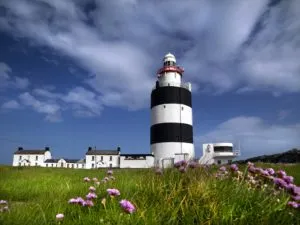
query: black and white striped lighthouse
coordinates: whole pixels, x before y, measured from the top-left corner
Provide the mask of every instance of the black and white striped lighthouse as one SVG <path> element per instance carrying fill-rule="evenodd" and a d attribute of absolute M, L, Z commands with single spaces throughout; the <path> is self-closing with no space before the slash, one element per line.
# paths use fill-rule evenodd
<path fill-rule="evenodd" d="M 151 145 L 151 152 L 154 154 L 156 166 L 166 166 L 177 160 L 184 159 L 188 160 L 194 158 L 193 130 L 192 111 L 191 84 L 189 83 L 182 84 L 182 77 L 184 69 L 176 65 L 176 57 L 169 52 L 163 59 L 163 67 L 157 71 L 158 79 L 151 93 L 151 129 L 150 133 Z"/>

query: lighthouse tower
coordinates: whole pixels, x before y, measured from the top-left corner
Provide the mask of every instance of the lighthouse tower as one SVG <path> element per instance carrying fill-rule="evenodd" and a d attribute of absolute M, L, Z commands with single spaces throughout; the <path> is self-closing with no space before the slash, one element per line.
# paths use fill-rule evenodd
<path fill-rule="evenodd" d="M 176 65 L 176 59 L 174 55 L 169 53 L 163 58 L 163 67 L 157 71 L 158 79 L 151 93 L 151 129 L 150 133 L 151 145 L 151 153 L 153 153 L 155 158 L 155 166 L 164 167 L 170 166 L 177 161 L 183 159 L 188 160 L 194 158 L 193 130 L 192 111 L 191 88 L 191 84 L 189 83 L 182 84 L 182 78 L 184 69 Z"/>

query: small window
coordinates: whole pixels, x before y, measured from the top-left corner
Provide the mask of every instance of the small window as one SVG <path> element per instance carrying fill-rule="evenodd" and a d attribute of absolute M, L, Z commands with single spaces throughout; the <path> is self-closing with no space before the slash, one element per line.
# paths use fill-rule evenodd
<path fill-rule="evenodd" d="M 92 168 L 94 168 L 94 163 L 91 164 Z"/>
<path fill-rule="evenodd" d="M 184 107 L 181 107 L 182 112 L 184 109 Z"/>
<path fill-rule="evenodd" d="M 112 161 L 112 156 L 110 156 L 110 161 Z"/>
<path fill-rule="evenodd" d="M 221 164 L 221 160 L 219 160 L 216 162 L 220 165 Z"/>
<path fill-rule="evenodd" d="M 165 108 L 166 108 L 165 104 L 164 107 Z"/>
<path fill-rule="evenodd" d="M 22 160 L 22 156 L 19 156 L 19 160 Z"/>
<path fill-rule="evenodd" d="M 95 156 L 92 156 L 92 161 L 96 160 L 95 159 Z"/>
<path fill-rule="evenodd" d="M 103 161 L 103 156 L 101 156 L 101 161 Z"/>
<path fill-rule="evenodd" d="M 21 163 L 19 163 L 19 166 L 21 166 Z"/>
<path fill-rule="evenodd" d="M 36 160 L 38 160 L 38 156 L 36 156 Z"/>
<path fill-rule="evenodd" d="M 48 167 L 48 164 L 46 164 L 46 167 Z"/>
<path fill-rule="evenodd" d="M 35 166 L 39 165 L 37 164 L 39 163 L 35 163 Z"/>
<path fill-rule="evenodd" d="M 168 83 L 168 86 L 170 86 L 170 83 Z"/>
<path fill-rule="evenodd" d="M 111 162 L 109 167 L 112 168 L 112 165 Z"/>
<path fill-rule="evenodd" d="M 228 160 L 228 164 L 231 164 L 232 162 L 232 160 Z"/>

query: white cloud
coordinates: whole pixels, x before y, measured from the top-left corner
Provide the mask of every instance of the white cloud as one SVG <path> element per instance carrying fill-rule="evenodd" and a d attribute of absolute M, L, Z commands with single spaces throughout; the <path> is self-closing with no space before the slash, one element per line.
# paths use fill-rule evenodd
<path fill-rule="evenodd" d="M 1 108 L 6 109 L 19 109 L 21 107 L 19 103 L 15 100 L 11 100 L 9 101 L 8 101 L 2 104 Z"/>
<path fill-rule="evenodd" d="M 268 123 L 257 117 L 246 117 L 243 116 L 230 119 L 224 122 L 219 125 L 213 130 L 205 134 L 195 138 L 195 144 L 200 146 L 200 144 L 210 142 L 232 142 L 236 144 L 240 141 L 241 147 L 241 157 L 246 158 L 258 155 L 269 154 L 280 152 L 296 147 L 300 148 L 300 123 L 292 124 L 288 125 L 272 124 Z"/>
<path fill-rule="evenodd" d="M 44 102 L 37 99 L 29 93 L 27 92 L 20 94 L 19 97 L 20 101 L 26 106 L 32 107 L 32 109 L 39 113 L 41 113 L 46 114 L 46 115 L 45 119 L 52 122 L 56 122 L 61 121 L 60 116 L 60 112 L 61 108 L 58 104 L 49 102 Z"/>
<path fill-rule="evenodd" d="M 27 78 L 23 78 L 16 76 L 11 76 L 12 70 L 10 66 L 3 62 L 0 62 L 0 91 L 1 89 L 3 90 L 7 88 L 25 89 L 28 87 L 30 83 L 28 79 Z"/>
<path fill-rule="evenodd" d="M 7 11 L 0 18 L 0 29 L 13 35 L 22 36 L 40 45 L 50 47 L 59 53 L 71 58 L 92 75 L 87 77 L 85 83 L 91 86 L 99 95 L 103 105 L 126 107 L 133 110 L 148 106 L 151 88 L 156 78 L 155 72 L 161 65 L 161 59 L 165 53 L 171 51 L 177 55 L 179 64 L 184 65 L 187 79 L 193 82 L 201 90 L 220 93 L 238 89 L 240 93 L 251 90 L 262 90 L 277 94 L 300 91 L 300 69 L 298 61 L 300 57 L 300 50 L 297 46 L 299 42 L 300 23 L 299 0 L 282 1 L 277 4 L 270 4 L 268 0 L 241 1 L 237 0 L 216 1 L 206 0 L 196 1 L 192 0 L 182 1 L 95 1 L 95 7 L 87 6 L 91 1 L 68 0 L 64 1 L 55 0 L 30 1 L 14 0 L 0 2 Z"/>
<path fill-rule="evenodd" d="M 52 91 L 45 89 L 34 89 L 33 92 L 36 96 L 42 97 L 45 99 L 49 99 L 62 102 L 59 104 L 64 105 L 65 109 L 69 109 L 73 110 L 73 115 L 81 117 L 85 117 L 100 116 L 103 109 L 102 99 L 98 94 L 92 91 L 86 89 L 82 87 L 76 87 L 71 89 L 65 93 L 57 93 L 52 90 Z"/>

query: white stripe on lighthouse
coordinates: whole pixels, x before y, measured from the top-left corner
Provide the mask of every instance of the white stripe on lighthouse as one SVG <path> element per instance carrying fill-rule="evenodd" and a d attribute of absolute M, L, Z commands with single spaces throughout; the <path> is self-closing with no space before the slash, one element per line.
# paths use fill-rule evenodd
<path fill-rule="evenodd" d="M 181 104 L 162 104 L 156 106 L 152 108 L 151 113 L 151 125 L 152 125 L 160 123 L 182 123 L 186 124 L 193 125 L 192 118 L 192 108 L 188 106 Z"/>

